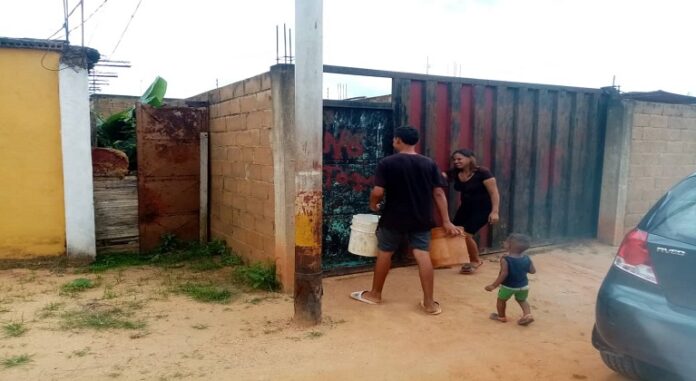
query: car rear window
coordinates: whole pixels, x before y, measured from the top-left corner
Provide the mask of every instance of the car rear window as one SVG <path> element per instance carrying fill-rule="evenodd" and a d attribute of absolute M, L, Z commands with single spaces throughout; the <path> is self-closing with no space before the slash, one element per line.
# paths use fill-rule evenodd
<path fill-rule="evenodd" d="M 663 200 L 661 205 L 654 211 L 654 215 L 650 217 L 646 227 L 650 233 L 689 244 L 696 245 L 696 177 L 690 177 L 679 184 L 669 192 Z"/>

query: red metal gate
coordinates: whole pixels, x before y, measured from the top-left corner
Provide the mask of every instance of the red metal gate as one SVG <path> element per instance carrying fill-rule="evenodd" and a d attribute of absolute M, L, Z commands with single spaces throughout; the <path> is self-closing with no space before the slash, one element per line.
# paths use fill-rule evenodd
<path fill-rule="evenodd" d="M 137 105 L 137 138 L 139 219 L 140 251 L 147 251 L 157 247 L 161 236 L 166 233 L 171 233 L 182 239 L 189 240 L 199 239 L 200 144 L 200 132 L 207 131 L 207 110 L 183 107 L 166 107 L 156 108 L 145 105 Z"/>

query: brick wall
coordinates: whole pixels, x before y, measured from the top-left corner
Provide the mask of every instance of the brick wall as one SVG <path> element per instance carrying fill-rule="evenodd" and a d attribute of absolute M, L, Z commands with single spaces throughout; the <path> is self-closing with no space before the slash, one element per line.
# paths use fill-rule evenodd
<path fill-rule="evenodd" d="M 270 73 L 265 73 L 191 98 L 191 100 L 208 101 L 210 113 L 211 184 L 210 195 L 210 219 L 212 239 L 225 239 L 231 249 L 251 261 L 274 261 L 275 240 L 274 229 L 274 176 L 271 131 L 273 123 Z"/>
<path fill-rule="evenodd" d="M 625 231 L 632 230 L 652 205 L 672 186 L 686 176 L 696 171 L 696 105 L 678 105 L 643 102 L 635 102 L 633 108 L 630 149 L 628 184 L 624 223 Z"/>
<path fill-rule="evenodd" d="M 135 105 L 140 98 L 139 96 L 115 95 L 109 94 L 93 94 L 90 98 L 90 102 L 91 110 L 94 114 L 102 117 L 106 117 L 125 110 Z M 179 99 L 165 98 L 164 102 L 168 105 L 173 106 L 184 106 L 186 101 Z"/>

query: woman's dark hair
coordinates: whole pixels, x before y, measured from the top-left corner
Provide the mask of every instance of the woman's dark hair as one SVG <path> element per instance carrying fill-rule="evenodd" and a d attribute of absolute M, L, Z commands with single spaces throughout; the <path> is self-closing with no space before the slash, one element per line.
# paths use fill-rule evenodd
<path fill-rule="evenodd" d="M 403 142 L 408 145 L 416 145 L 419 140 L 419 135 L 418 130 L 412 127 L 408 126 L 405 126 L 394 129 L 394 138 L 399 138 Z"/>
<path fill-rule="evenodd" d="M 452 160 L 456 154 L 461 155 L 470 159 L 470 171 L 472 172 L 476 170 L 478 166 L 475 154 L 472 150 L 466 148 L 462 148 L 454 151 L 451 156 Z M 452 166 L 447 172 L 449 178 L 451 178 L 457 174 L 460 170 Z"/>

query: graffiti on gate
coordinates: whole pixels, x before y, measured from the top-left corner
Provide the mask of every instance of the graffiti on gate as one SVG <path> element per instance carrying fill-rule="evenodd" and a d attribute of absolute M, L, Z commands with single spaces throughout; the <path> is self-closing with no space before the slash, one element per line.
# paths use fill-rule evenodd
<path fill-rule="evenodd" d="M 365 176 L 358 172 L 353 171 L 349 172 L 337 165 L 325 165 L 323 168 L 323 174 L 325 181 L 325 186 L 328 188 L 335 182 L 341 185 L 348 185 L 356 192 L 362 192 L 373 185 L 374 176 Z"/>
<path fill-rule="evenodd" d="M 364 133 L 354 133 L 349 130 L 341 130 L 338 137 L 328 131 L 324 132 L 323 151 L 324 157 L 329 157 L 334 160 L 351 159 L 359 158 L 364 154 L 365 150 L 363 142 L 364 137 Z M 344 149 L 347 156 L 347 158 L 343 157 Z"/>

